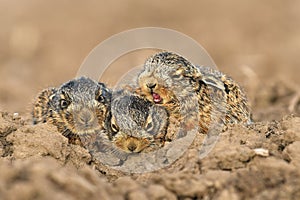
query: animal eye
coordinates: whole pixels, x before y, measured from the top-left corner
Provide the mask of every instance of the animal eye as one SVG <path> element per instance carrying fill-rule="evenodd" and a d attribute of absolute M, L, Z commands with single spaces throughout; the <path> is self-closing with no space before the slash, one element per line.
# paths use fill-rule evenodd
<path fill-rule="evenodd" d="M 175 74 L 171 77 L 175 79 L 180 79 L 181 78 L 181 74 Z"/>
<path fill-rule="evenodd" d="M 105 98 L 101 95 L 99 95 L 96 99 L 98 102 L 103 103 L 105 102 Z"/>
<path fill-rule="evenodd" d="M 112 124 L 111 127 L 113 131 L 113 132 L 117 133 L 119 130 L 119 128 L 114 124 Z"/>
<path fill-rule="evenodd" d="M 115 120 L 114 116 L 111 117 L 110 126 L 112 131 L 115 135 L 118 131 L 119 132 L 120 129 L 116 122 L 116 118 Z"/>
<path fill-rule="evenodd" d="M 153 134 L 154 124 L 153 126 L 153 121 L 151 115 L 149 115 L 146 121 L 146 123 L 145 130 L 149 133 Z"/>
<path fill-rule="evenodd" d="M 60 107 L 63 109 L 67 108 L 69 106 L 70 102 L 64 99 L 61 99 L 60 102 Z"/>
<path fill-rule="evenodd" d="M 111 122 L 111 128 L 114 133 L 115 133 L 119 132 L 119 128 L 118 125 L 117 125 L 114 117 L 112 117 Z"/>
<path fill-rule="evenodd" d="M 153 127 L 153 126 L 152 122 L 149 122 L 146 126 L 146 130 L 148 131 L 152 131 Z"/>

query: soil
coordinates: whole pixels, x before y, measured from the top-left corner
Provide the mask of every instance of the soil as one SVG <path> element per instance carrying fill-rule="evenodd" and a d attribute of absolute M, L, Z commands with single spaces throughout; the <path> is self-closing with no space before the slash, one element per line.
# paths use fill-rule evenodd
<path fill-rule="evenodd" d="M 300 72 L 298 55 L 300 51 L 299 27 L 300 19 L 300 2 L 274 0 L 270 3 L 255 1 L 244 3 L 234 0 L 224 2 L 216 1 L 183 2 L 178 0 L 156 1 L 150 3 L 139 1 L 89 2 L 72 1 L 72 7 L 65 1 L 56 0 L 46 4 L 33 0 L 24 2 L 14 1 L 2 2 L 0 8 L 1 17 L 0 44 L 0 199 L 198 199 L 300 199 L 300 82 L 298 77 Z M 129 174 L 109 168 L 91 156 L 87 150 L 77 145 L 73 145 L 52 126 L 47 124 L 32 125 L 30 112 L 34 98 L 41 89 L 50 86 L 57 86 L 74 77 L 82 61 L 92 48 L 108 37 L 123 30 L 144 26 L 154 26 L 172 28 L 189 35 L 206 48 L 217 64 L 219 69 L 232 77 L 244 87 L 251 104 L 254 123 L 248 126 L 238 125 L 230 126 L 227 131 L 221 133 L 217 143 L 209 154 L 203 158 L 199 158 L 199 149 L 204 136 L 199 134 L 188 150 L 172 165 L 154 172 L 139 174 Z M 141 51 L 129 54 L 117 60 L 106 74 L 103 80 L 111 87 L 121 75 L 118 67 L 126 65 L 125 69 L 141 64 L 152 51 Z"/>

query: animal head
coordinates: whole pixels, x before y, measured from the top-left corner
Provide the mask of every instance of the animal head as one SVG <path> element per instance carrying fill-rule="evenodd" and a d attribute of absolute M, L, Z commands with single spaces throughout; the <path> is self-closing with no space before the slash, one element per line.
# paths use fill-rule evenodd
<path fill-rule="evenodd" d="M 44 89 L 38 97 L 34 105 L 33 112 L 33 123 L 35 124 L 43 122 L 49 122 L 57 126 L 59 131 L 65 135 L 72 134 L 79 135 L 93 132 L 96 130 L 104 129 L 107 116 L 110 108 L 111 94 L 110 90 L 102 83 L 99 83 L 91 79 L 84 77 L 80 77 L 64 84 L 57 88 Z"/>
<path fill-rule="evenodd" d="M 197 69 L 188 60 L 181 56 L 177 54 L 170 52 L 161 52 L 154 55 L 147 59 L 144 65 L 144 70 L 140 73 L 138 78 L 138 82 L 141 92 L 147 99 L 158 104 L 167 104 L 171 102 L 177 101 L 176 96 L 182 93 L 184 88 L 189 88 L 191 79 L 189 77 L 201 76 Z"/>
<path fill-rule="evenodd" d="M 162 107 L 160 107 L 141 97 L 124 90 L 114 92 L 112 97 L 111 112 L 110 129 L 109 133 L 112 140 L 115 145 L 125 151 L 130 153 L 147 152 L 158 148 L 164 145 L 164 138 L 166 134 L 168 123 L 168 114 L 166 110 Z"/>

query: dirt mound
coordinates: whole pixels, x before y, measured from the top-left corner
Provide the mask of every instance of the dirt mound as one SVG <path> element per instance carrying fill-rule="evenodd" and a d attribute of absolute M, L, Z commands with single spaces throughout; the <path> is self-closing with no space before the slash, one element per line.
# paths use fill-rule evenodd
<path fill-rule="evenodd" d="M 199 143 L 204 139 L 199 136 L 183 156 L 170 166 L 155 172 L 143 174 L 126 174 L 109 168 L 94 160 L 87 150 L 79 146 L 68 144 L 68 140 L 56 131 L 55 127 L 45 124 L 33 126 L 25 120 L 7 113 L 0 113 L 0 151 L 2 155 L 0 163 L 0 199 L 6 199 L 10 198 L 17 199 L 99 199 L 192 199 L 196 198 L 233 199 L 249 198 L 262 199 L 296 199 L 300 198 L 300 147 L 300 118 L 289 116 L 279 121 L 255 123 L 247 127 L 236 125 L 231 127 L 225 132 L 221 134 L 217 143 L 213 150 L 203 159 L 199 159 Z"/>

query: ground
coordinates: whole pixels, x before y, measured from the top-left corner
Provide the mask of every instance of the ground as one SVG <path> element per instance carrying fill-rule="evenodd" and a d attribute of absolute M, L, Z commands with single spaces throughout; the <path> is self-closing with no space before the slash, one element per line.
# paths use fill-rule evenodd
<path fill-rule="evenodd" d="M 1 3 L 0 58 L 0 152 L 0 199 L 143 199 L 300 199 L 300 135 L 299 76 L 300 28 L 300 2 L 274 0 L 270 3 L 258 1 L 191 1 L 183 2 L 178 0 L 156 1 L 119 1 L 109 2 L 53 1 L 49 4 L 32 0 L 24 2 L 10 1 Z M 203 45 L 215 61 L 219 69 L 232 77 L 244 87 L 251 104 L 254 123 L 247 127 L 240 125 L 233 126 L 221 135 L 214 149 L 203 159 L 199 158 L 197 150 L 204 136 L 199 136 L 185 154 L 171 166 L 152 173 L 128 175 L 108 168 L 96 162 L 84 148 L 71 144 L 52 126 L 45 124 L 33 126 L 30 119 L 30 112 L 34 98 L 41 89 L 50 86 L 56 86 L 74 77 L 81 63 L 87 55 L 97 44 L 113 34 L 132 28 L 150 26 L 173 28 L 188 35 Z M 125 70 L 142 63 L 153 51 L 137 51 L 118 59 L 106 73 L 102 81 L 112 86 L 121 75 L 120 67 Z"/>

